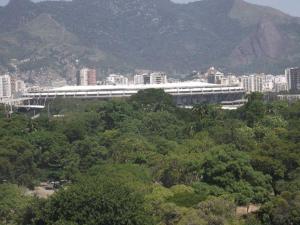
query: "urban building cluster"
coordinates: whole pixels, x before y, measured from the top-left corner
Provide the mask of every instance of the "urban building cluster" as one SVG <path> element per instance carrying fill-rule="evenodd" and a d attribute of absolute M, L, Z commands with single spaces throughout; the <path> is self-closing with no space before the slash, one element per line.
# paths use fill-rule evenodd
<path fill-rule="evenodd" d="M 238 76 L 231 74 L 226 75 L 213 67 L 210 67 L 206 73 L 197 75 L 202 82 L 214 83 L 212 84 L 231 85 L 236 85 L 244 87 L 247 93 L 256 92 L 262 92 L 260 93 L 269 92 L 283 92 L 293 90 L 300 90 L 300 71 L 299 68 L 286 69 L 285 75 L 260 74 L 254 74 Z M 297 87 L 298 82 L 299 86 Z"/>
<path fill-rule="evenodd" d="M 119 74 L 111 74 L 107 77 L 106 77 L 104 81 L 99 81 L 97 82 L 96 70 L 94 69 L 84 68 L 79 71 L 77 78 L 78 76 L 77 85 L 80 86 L 93 86 L 98 84 L 101 85 L 133 85 L 154 84 L 164 84 L 169 82 L 166 74 L 162 72 L 156 72 L 144 71 L 129 78 L 123 75 Z"/>
<path fill-rule="evenodd" d="M 286 69 L 284 75 L 260 74 L 239 75 L 229 74 L 225 74 L 213 67 L 211 67 L 204 73 L 197 73 L 196 78 L 193 80 L 196 81 L 213 84 L 217 84 L 227 86 L 239 86 L 244 88 L 247 93 L 255 92 L 259 92 L 263 93 L 268 92 L 278 92 L 295 91 L 300 90 L 300 68 L 292 68 Z M 106 85 L 135 85 L 158 84 L 175 83 L 180 82 L 178 79 L 168 78 L 166 73 L 162 72 L 141 71 L 136 75 L 129 77 L 119 74 L 111 74 L 102 81 L 97 81 L 96 70 L 92 69 L 84 68 L 79 73 L 77 85 L 83 86 Z"/>
<path fill-rule="evenodd" d="M 289 91 L 291 93 L 299 93 L 300 89 L 300 68 L 289 68 L 285 70 L 285 75 L 257 74 L 243 75 L 225 74 L 213 67 L 211 67 L 204 73 L 195 73 L 192 81 L 214 84 L 218 84 L 224 86 L 232 86 L 243 87 L 247 93 L 256 92 L 276 92 L 276 93 Z M 97 81 L 97 73 L 96 69 L 84 68 L 77 72 L 77 86 L 84 86 L 109 85 L 115 86 L 120 85 L 149 85 L 173 83 L 180 83 L 180 80 L 172 78 L 168 78 L 166 73 L 162 72 L 144 71 L 138 71 L 138 73 L 133 76 L 126 76 L 119 74 L 111 74 L 102 81 Z M 0 75 L 0 100 L 7 98 L 17 98 L 23 94 L 26 90 L 26 87 L 24 81 L 18 79 L 14 76 L 9 75 Z M 41 87 L 31 87 L 31 92 L 35 88 L 40 91 Z"/>
<path fill-rule="evenodd" d="M 255 74 L 250 74 L 252 75 L 244 76 L 240 77 L 241 84 L 245 89 L 248 93 L 255 92 L 283 92 L 288 91 L 288 85 L 287 80 L 285 75 L 281 75 L 273 76 L 275 75 Z"/>
<path fill-rule="evenodd" d="M 7 74 L 5 75 L 1 75 L 0 78 L 0 99 L 10 98 L 15 97 L 17 97 L 23 93 L 25 93 L 24 92 L 26 88 L 24 81 L 20 80 L 13 76 L 7 75 Z"/>

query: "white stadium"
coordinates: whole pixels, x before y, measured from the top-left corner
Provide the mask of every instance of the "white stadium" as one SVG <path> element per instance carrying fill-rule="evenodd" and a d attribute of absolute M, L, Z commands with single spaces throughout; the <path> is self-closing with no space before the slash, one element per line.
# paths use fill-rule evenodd
<path fill-rule="evenodd" d="M 129 97 L 137 93 L 141 90 L 150 89 L 162 89 L 167 93 L 173 96 L 178 106 L 190 106 L 204 102 L 209 103 L 217 103 L 225 105 L 230 105 L 241 104 L 245 101 L 244 99 L 245 91 L 243 87 L 235 86 L 228 86 L 198 82 L 181 82 L 177 83 L 156 84 L 136 85 L 110 85 L 88 86 L 67 86 L 56 88 L 49 88 L 37 90 L 32 90 L 22 95 L 26 98 L 37 99 L 72 98 L 97 98 L 101 99 L 120 98 L 124 98 Z"/>

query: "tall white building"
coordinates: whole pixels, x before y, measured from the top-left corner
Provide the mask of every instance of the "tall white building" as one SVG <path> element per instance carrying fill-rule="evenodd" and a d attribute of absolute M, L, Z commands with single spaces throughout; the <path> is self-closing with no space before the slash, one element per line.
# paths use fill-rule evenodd
<path fill-rule="evenodd" d="M 106 78 L 106 82 L 111 85 L 128 85 L 128 78 L 122 75 L 116 74 L 112 74 L 110 75 Z"/>
<path fill-rule="evenodd" d="M 255 92 L 263 92 L 263 77 L 262 75 L 254 74 L 252 75 L 246 76 L 242 76 L 241 79 L 241 83 L 244 88 L 248 93 Z"/>
<path fill-rule="evenodd" d="M 4 76 L 0 76 L 0 98 L 8 98 L 12 97 L 12 92 L 11 77 L 8 75 L 2 75 Z"/>

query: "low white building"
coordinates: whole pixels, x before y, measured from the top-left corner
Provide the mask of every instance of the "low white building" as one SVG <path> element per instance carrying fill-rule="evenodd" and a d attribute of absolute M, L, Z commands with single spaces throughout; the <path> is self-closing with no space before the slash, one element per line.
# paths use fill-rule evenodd
<path fill-rule="evenodd" d="M 144 76 L 147 76 L 147 74 L 138 74 L 134 75 L 134 82 L 132 82 L 136 85 L 139 85 L 144 84 Z"/>
<path fill-rule="evenodd" d="M 151 73 L 150 76 L 150 84 L 166 84 L 167 82 L 167 75 L 165 73 L 161 72 L 153 72 L 155 73 Z"/>
<path fill-rule="evenodd" d="M 168 83 L 167 75 L 165 73 L 161 72 L 152 72 L 154 73 L 150 73 L 138 74 L 134 76 L 134 83 L 135 85 L 139 85 L 144 84 L 142 85 L 151 84 L 164 84 Z"/>
<path fill-rule="evenodd" d="M 239 86 L 240 85 L 240 81 L 237 76 L 233 75 L 228 75 L 227 77 L 228 81 L 228 85 L 238 85 Z"/>
<path fill-rule="evenodd" d="M 128 85 L 129 80 L 128 79 L 128 78 L 122 75 L 116 74 L 110 74 L 106 79 L 106 83 L 110 85 Z"/>

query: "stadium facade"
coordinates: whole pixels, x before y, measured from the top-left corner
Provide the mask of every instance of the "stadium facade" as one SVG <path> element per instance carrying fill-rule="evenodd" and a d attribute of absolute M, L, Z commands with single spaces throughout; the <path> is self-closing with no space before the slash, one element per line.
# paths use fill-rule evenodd
<path fill-rule="evenodd" d="M 49 88 L 31 91 L 24 93 L 23 97 L 35 99 L 52 99 L 61 97 L 66 98 L 80 98 L 84 99 L 91 98 L 107 99 L 116 98 L 127 98 L 137 93 L 141 90 L 150 89 L 162 89 L 168 94 L 172 95 L 177 105 L 182 106 L 190 106 L 202 103 L 215 103 L 227 105 L 236 104 L 240 104 L 245 101 L 244 99 L 245 95 L 245 91 L 243 87 L 235 86 L 227 86 L 197 82 L 181 82 L 179 83 L 156 84 L 140 85 L 110 85 L 88 86 L 68 86 L 56 88 Z"/>

